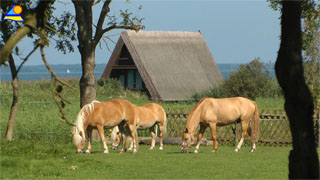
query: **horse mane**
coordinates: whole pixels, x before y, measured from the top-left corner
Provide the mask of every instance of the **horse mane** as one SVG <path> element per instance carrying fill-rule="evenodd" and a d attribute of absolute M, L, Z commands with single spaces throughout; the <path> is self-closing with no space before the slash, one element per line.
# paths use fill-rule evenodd
<path fill-rule="evenodd" d="M 115 141 L 116 135 L 119 131 L 119 130 L 118 126 L 116 126 L 112 129 L 111 136 L 111 140 L 113 143 L 114 139 Z"/>
<path fill-rule="evenodd" d="M 75 127 L 73 128 L 74 138 L 73 136 L 74 142 L 74 143 L 76 146 L 85 140 L 85 134 L 83 124 L 84 124 L 86 120 L 88 115 L 92 112 L 93 112 L 94 108 L 94 104 L 96 103 L 100 103 L 100 102 L 95 100 L 90 103 L 82 107 L 77 116 L 77 118 L 75 122 Z"/>
<path fill-rule="evenodd" d="M 208 99 L 206 98 L 202 98 L 197 104 L 190 112 L 187 119 L 186 126 L 188 126 L 187 125 L 189 121 L 189 124 L 191 119 L 199 108 L 202 103 L 205 99 Z M 189 133 L 191 133 L 187 131 L 189 131 L 187 127 L 186 128 L 186 131 Z"/>

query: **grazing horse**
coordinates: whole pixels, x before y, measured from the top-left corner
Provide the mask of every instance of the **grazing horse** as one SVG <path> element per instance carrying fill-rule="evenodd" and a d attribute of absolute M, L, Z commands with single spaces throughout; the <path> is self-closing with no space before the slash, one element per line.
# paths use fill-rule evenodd
<path fill-rule="evenodd" d="M 137 129 L 149 129 L 151 133 L 152 137 L 151 145 L 150 149 L 154 149 L 156 141 L 156 133 L 155 126 L 158 125 L 160 133 L 159 134 L 160 146 L 159 150 L 163 150 L 163 136 L 166 132 L 166 125 L 167 123 L 165 109 L 164 111 L 163 107 L 158 104 L 154 103 L 150 103 L 143 106 L 136 106 L 134 107 L 135 111 L 135 120 Z M 112 144 L 113 149 L 116 149 L 120 143 L 121 139 L 120 138 L 121 134 L 117 128 L 118 127 L 115 127 L 112 132 L 111 136 Z M 126 144 L 126 140 L 124 138 L 123 140 L 124 145 Z M 123 145 L 124 150 L 123 151 L 127 148 Z"/>
<path fill-rule="evenodd" d="M 124 124 L 127 124 L 130 130 L 132 136 L 134 140 L 134 145 L 137 141 L 137 135 L 134 116 L 134 105 L 129 102 L 129 101 L 121 99 L 115 99 L 110 101 L 102 102 L 94 101 L 82 107 L 82 108 L 78 114 L 73 131 L 73 139 L 77 149 L 78 153 L 82 152 L 83 147 L 84 149 L 86 137 L 88 137 L 88 147 L 85 153 L 90 153 L 91 149 L 92 129 L 97 127 L 102 142 L 104 147 L 104 153 L 109 153 L 108 148 L 105 141 L 104 131 L 104 127 L 108 128 L 112 128 L 116 126 L 123 127 Z M 136 148 L 136 144 L 134 147 L 133 153 L 137 152 Z M 123 128 L 119 129 L 122 133 Z"/>
<path fill-rule="evenodd" d="M 219 99 L 209 98 L 204 98 L 194 107 L 190 113 L 186 122 L 186 128 L 183 134 L 182 152 L 187 152 L 189 148 L 194 142 L 194 134 L 197 127 L 200 123 L 200 129 L 198 135 L 195 153 L 198 153 L 200 144 L 203 134 L 208 126 L 210 127 L 213 141 L 213 148 L 212 152 L 217 152 L 216 130 L 216 126 L 223 126 L 231 124 L 237 122 L 241 122 L 242 132 L 242 136 L 238 145 L 235 150 L 237 152 L 239 151 L 248 132 L 251 138 L 252 147 L 250 148 L 252 153 L 256 148 L 255 144 L 258 140 L 259 134 L 259 115 L 257 106 L 255 102 L 245 98 L 241 97 L 234 97 L 232 98 L 223 98 Z"/>

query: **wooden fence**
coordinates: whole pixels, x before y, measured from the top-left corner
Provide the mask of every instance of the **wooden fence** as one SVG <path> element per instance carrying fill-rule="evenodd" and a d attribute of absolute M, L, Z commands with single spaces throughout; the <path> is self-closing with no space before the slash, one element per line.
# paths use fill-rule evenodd
<path fill-rule="evenodd" d="M 260 110 L 260 129 L 259 144 L 267 146 L 286 146 L 291 145 L 292 141 L 290 129 L 288 120 L 286 115 L 284 111 L 278 110 Z M 181 138 L 185 127 L 185 124 L 189 111 L 184 109 L 167 109 L 167 138 Z M 220 144 L 230 144 L 234 145 L 241 137 L 241 127 L 240 123 L 236 124 L 232 124 L 227 126 L 223 126 L 217 127 L 217 139 Z M 314 124 L 316 139 L 316 143 L 319 148 L 319 134 L 320 112 L 316 112 L 314 116 Z M 204 138 L 208 139 L 212 139 L 209 127 L 204 134 Z M 139 136 L 149 136 L 148 130 L 141 130 L 138 132 Z M 196 132 L 198 132 L 199 126 L 198 128 Z M 246 139 L 249 140 L 249 138 Z"/>

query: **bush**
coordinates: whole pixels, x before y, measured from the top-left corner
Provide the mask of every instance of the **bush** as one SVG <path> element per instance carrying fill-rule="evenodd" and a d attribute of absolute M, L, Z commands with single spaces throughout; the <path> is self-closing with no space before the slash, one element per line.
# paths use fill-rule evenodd
<path fill-rule="evenodd" d="M 105 79 L 101 78 L 97 80 L 97 92 L 98 92 L 109 95 L 110 96 L 122 95 L 124 93 L 120 82 L 116 79 L 110 79 L 112 78 Z"/>
<path fill-rule="evenodd" d="M 230 97 L 234 97 L 239 96 L 246 97 L 253 100 L 258 97 L 273 97 L 282 96 L 282 91 L 276 80 L 269 77 L 269 73 L 266 67 L 261 63 L 259 59 L 255 59 L 246 65 L 240 65 L 238 71 L 231 73 L 230 77 L 221 84 L 208 90 L 196 93 L 193 97 L 195 99 L 200 99 L 204 97 L 213 97 L 217 98 Z"/>

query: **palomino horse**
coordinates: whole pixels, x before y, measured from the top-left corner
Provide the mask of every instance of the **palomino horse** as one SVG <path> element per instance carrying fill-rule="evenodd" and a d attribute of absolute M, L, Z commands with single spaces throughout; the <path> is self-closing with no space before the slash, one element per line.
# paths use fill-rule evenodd
<path fill-rule="evenodd" d="M 257 106 L 255 102 L 245 98 L 241 97 L 234 97 L 232 98 L 223 98 L 219 99 L 209 98 L 205 98 L 199 101 L 199 103 L 194 107 L 190 113 L 186 122 L 186 129 L 182 136 L 183 141 L 182 148 L 182 152 L 187 152 L 194 141 L 194 134 L 197 127 L 200 122 L 200 129 L 198 135 L 195 153 L 198 153 L 200 144 L 203 134 L 208 126 L 210 127 L 213 141 L 213 148 L 212 152 L 217 151 L 216 130 L 216 126 L 223 126 L 231 124 L 240 120 L 242 129 L 242 136 L 238 145 L 235 150 L 237 152 L 239 151 L 248 132 L 251 137 L 251 144 L 252 142 L 251 152 L 253 152 L 256 148 L 255 142 L 257 142 L 259 135 L 259 115 Z"/>
<path fill-rule="evenodd" d="M 135 144 L 134 148 L 133 153 L 137 152 L 136 148 L 137 136 L 136 128 L 134 118 L 134 105 L 129 102 L 129 101 L 121 99 L 116 99 L 105 102 L 101 102 L 95 101 L 82 107 L 82 108 L 78 114 L 73 131 L 73 137 L 74 143 L 77 148 L 77 152 L 81 152 L 85 145 L 86 136 L 88 139 L 88 147 L 85 153 L 90 153 L 91 147 L 92 129 L 97 127 L 102 142 L 104 147 L 104 153 L 109 153 L 108 148 L 105 141 L 104 131 L 104 127 L 108 128 L 112 128 L 116 126 L 122 127 L 123 124 L 127 124 L 129 128 Z M 119 129 L 122 133 L 123 128 Z"/>
<path fill-rule="evenodd" d="M 166 132 L 166 125 L 167 123 L 165 109 L 164 111 L 163 107 L 158 104 L 154 103 L 150 103 L 143 106 L 136 106 L 134 107 L 135 111 L 135 120 L 137 129 L 149 129 L 151 133 L 152 137 L 151 145 L 150 149 L 154 149 L 156 141 L 156 136 L 155 125 L 158 125 L 160 133 L 159 134 L 160 146 L 159 150 L 163 150 L 163 136 Z M 115 127 L 112 132 L 111 136 L 112 144 L 113 149 L 116 149 L 120 143 L 121 140 L 120 137 L 121 134 L 117 128 L 118 127 Z M 126 140 L 124 138 L 122 143 L 126 144 Z M 123 151 L 127 148 L 123 145 L 124 150 Z"/>

